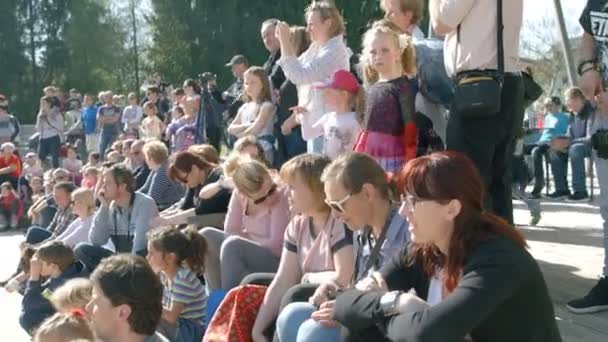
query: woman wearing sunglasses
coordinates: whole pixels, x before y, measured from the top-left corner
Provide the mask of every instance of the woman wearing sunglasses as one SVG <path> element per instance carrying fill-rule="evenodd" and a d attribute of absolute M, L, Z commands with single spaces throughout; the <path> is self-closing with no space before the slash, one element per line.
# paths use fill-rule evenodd
<path fill-rule="evenodd" d="M 231 179 L 235 187 L 230 200 L 223 231 L 215 228 L 205 228 L 200 232 L 209 242 L 206 266 L 206 281 L 210 290 L 222 289 L 228 290 L 238 285 L 247 274 L 259 272 L 276 272 L 278 267 L 283 243 L 284 232 L 289 221 L 290 215 L 288 199 L 285 189 L 280 186 L 272 175 L 270 170 L 262 163 L 246 155 L 237 154 L 229 158 L 224 165 L 225 175 Z"/>
<path fill-rule="evenodd" d="M 438 152 L 408 162 L 400 178 L 405 199 L 398 213 L 408 218 L 413 243 L 400 255 L 367 280 L 367 291 L 351 290 L 339 295 L 336 300 L 334 318 L 346 327 L 345 341 L 498 341 L 531 341 L 557 342 L 561 340 L 545 281 L 537 263 L 527 251 L 525 240 L 519 231 L 496 216 L 482 210 L 484 192 L 479 173 L 471 161 L 462 154 L 454 152 Z"/>
<path fill-rule="evenodd" d="M 188 189 L 178 205 L 161 212 L 159 217 L 152 221 L 153 226 L 180 225 L 187 224 L 190 218 L 197 216 L 201 217 L 211 214 L 217 214 L 226 213 L 231 194 L 231 190 L 229 186 L 225 184 L 223 176 L 223 169 L 217 165 L 206 160 L 194 153 L 189 151 L 185 151 L 176 153 L 168 169 L 168 174 L 170 178 L 184 185 Z M 211 186 L 216 188 L 214 192 L 208 196 L 201 198 L 199 195 L 202 189 Z"/>
<path fill-rule="evenodd" d="M 372 157 L 361 153 L 348 153 L 337 158 L 324 171 L 321 179 L 324 183 L 326 202 L 332 209 L 334 215 L 356 232 L 356 256 L 354 278 L 346 287 L 334 282 L 323 283 L 311 298 L 310 303 L 294 303 L 287 306 L 280 314 L 277 323 L 277 332 L 280 341 L 339 341 L 340 333 L 338 323 L 333 320 L 334 298 L 343 289 L 354 285 L 363 286 L 359 282 L 386 264 L 404 248 L 409 240 L 408 223 L 398 213 L 398 206 L 392 202 L 393 195 L 384 171 Z"/>

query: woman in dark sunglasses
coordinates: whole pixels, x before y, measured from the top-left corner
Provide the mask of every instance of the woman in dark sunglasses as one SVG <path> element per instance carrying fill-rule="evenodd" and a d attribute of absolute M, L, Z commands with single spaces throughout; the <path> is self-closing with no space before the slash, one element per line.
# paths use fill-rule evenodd
<path fill-rule="evenodd" d="M 354 276 L 352 282 L 345 286 L 330 282 L 322 284 L 311 298 L 311 303 L 294 303 L 287 306 L 281 313 L 277 321 L 277 331 L 280 341 L 301 341 L 303 335 L 305 341 L 339 341 L 339 324 L 333 320 L 334 300 L 336 293 L 353 286 L 362 287 L 366 284 L 358 282 L 370 275 L 386 264 L 403 249 L 409 240 L 408 224 L 398 213 L 398 207 L 393 201 L 393 193 L 384 171 L 376 161 L 365 153 L 348 153 L 337 158 L 325 169 L 321 178 L 324 183 L 326 202 L 332 209 L 334 215 L 346 223 L 355 233 L 356 245 L 355 252 L 356 256 Z"/>
<path fill-rule="evenodd" d="M 290 216 L 289 205 L 286 191 L 278 182 L 265 164 L 246 155 L 237 154 L 229 158 L 224 164 L 225 176 L 232 180 L 235 187 L 229 204 L 223 231 L 215 228 L 205 228 L 200 232 L 208 241 L 208 247 L 206 271 L 205 275 L 208 287 L 212 290 L 220 289 L 228 290 L 238 285 L 246 275 L 258 272 L 276 272 L 278 267 L 283 243 L 284 232 L 289 221 Z"/>

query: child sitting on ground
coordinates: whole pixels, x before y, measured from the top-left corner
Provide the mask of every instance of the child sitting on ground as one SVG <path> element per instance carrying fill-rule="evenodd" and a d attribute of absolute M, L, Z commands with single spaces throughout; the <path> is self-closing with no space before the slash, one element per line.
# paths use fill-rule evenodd
<path fill-rule="evenodd" d="M 56 311 L 60 313 L 69 313 L 75 310 L 85 310 L 86 305 L 90 302 L 92 295 L 92 283 L 89 279 L 83 278 L 75 278 L 68 281 L 57 289 L 50 297 L 49 299 Z"/>
<path fill-rule="evenodd" d="M 95 341 L 95 337 L 93 331 L 82 310 L 77 310 L 69 313 L 56 313 L 48 319 L 38 328 L 34 337 L 34 342 L 91 342 Z"/>
<path fill-rule="evenodd" d="M 34 177 L 43 177 L 44 172 L 37 154 L 33 152 L 30 152 L 25 155 L 23 177 L 29 181 Z"/>
<path fill-rule="evenodd" d="M 0 185 L 0 232 L 7 229 L 16 229 L 23 213 L 23 204 L 15 190 L 13 188 L 10 182 L 5 182 Z"/>
<path fill-rule="evenodd" d="M 198 233 L 196 229 L 188 228 L 183 232 L 176 228 L 168 227 L 152 231 L 148 239 L 148 252 L 147 259 L 151 266 L 159 275 L 164 288 L 162 320 L 162 325 L 166 332 L 165 336 L 175 336 L 174 341 L 201 341 L 205 330 L 204 326 L 207 297 L 203 286 L 197 276 L 203 272 L 205 262 L 204 258 L 207 251 L 207 243 L 204 237 Z"/>
<path fill-rule="evenodd" d="M 96 186 L 98 179 L 99 173 L 99 169 L 96 167 L 91 166 L 84 169 L 82 183 L 81 181 L 81 186 L 89 189 L 94 190 Z"/>
<path fill-rule="evenodd" d="M 70 180 L 79 187 L 81 180 L 81 173 L 83 165 L 81 160 L 78 159 L 78 155 L 76 147 L 77 146 L 69 145 L 67 147 L 67 158 L 63 160 L 63 168 L 69 171 L 70 175 Z"/>
<path fill-rule="evenodd" d="M 31 199 L 31 203 L 35 203 L 39 199 L 45 195 L 45 193 L 43 179 L 40 177 L 35 176 L 31 178 L 29 182 L 32 193 Z"/>
<path fill-rule="evenodd" d="M 83 264 L 75 259 L 72 249 L 61 241 L 52 241 L 42 245 L 33 256 L 30 262 L 30 269 L 29 278 L 22 302 L 22 309 L 20 317 L 20 326 L 30 334 L 46 319 L 54 314 L 55 310 L 50 302 L 47 298 L 60 286 L 70 279 L 81 277 L 87 277 L 88 275 Z"/>

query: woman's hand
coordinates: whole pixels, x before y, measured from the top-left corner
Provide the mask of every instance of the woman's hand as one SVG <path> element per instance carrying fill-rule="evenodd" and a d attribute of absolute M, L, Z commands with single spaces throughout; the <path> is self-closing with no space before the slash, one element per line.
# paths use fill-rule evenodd
<path fill-rule="evenodd" d="M 166 217 L 159 216 L 154 218 L 150 221 L 151 226 L 157 227 L 162 226 L 166 226 L 171 224 L 169 219 L 170 218 Z"/>
<path fill-rule="evenodd" d="M 289 37 L 290 39 L 290 30 L 289 25 L 285 22 L 281 21 L 276 25 L 275 34 L 276 38 L 278 39 L 281 45 L 282 45 L 286 44 L 290 42 Z"/>
<path fill-rule="evenodd" d="M 355 288 L 361 291 L 372 291 L 387 292 L 388 288 L 382 276 L 379 272 L 374 272 L 372 275 L 361 280 L 355 285 Z"/>
<path fill-rule="evenodd" d="M 315 291 L 313 295 L 309 299 L 309 303 L 318 307 L 321 306 L 325 302 L 331 299 L 331 298 L 335 298 L 335 295 L 338 291 L 340 287 L 336 283 L 332 281 L 333 282 L 327 282 L 320 285 Z"/>
<path fill-rule="evenodd" d="M 324 326 L 329 327 L 336 327 L 339 323 L 333 319 L 334 311 L 335 300 L 330 300 L 332 301 L 327 301 L 320 305 L 319 310 L 312 313 L 311 318 L 317 321 Z"/>

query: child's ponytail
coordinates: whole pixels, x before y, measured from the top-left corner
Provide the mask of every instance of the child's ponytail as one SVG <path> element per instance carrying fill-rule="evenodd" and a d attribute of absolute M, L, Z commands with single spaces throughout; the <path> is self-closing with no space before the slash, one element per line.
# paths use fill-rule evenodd
<path fill-rule="evenodd" d="M 200 275 L 200 274 L 204 273 L 205 267 L 205 257 L 208 249 L 208 245 L 206 239 L 193 227 L 190 226 L 183 231 L 189 241 L 188 255 L 185 260 L 191 270 L 195 273 Z"/>
<path fill-rule="evenodd" d="M 198 233 L 196 229 L 190 227 L 182 231 L 180 229 L 172 227 L 165 227 L 153 231 L 148 238 L 156 249 L 163 253 L 171 253 L 175 254 L 177 261 L 179 267 L 185 263 L 194 273 L 199 274 L 204 273 L 205 255 L 207 251 L 207 243 L 204 237 Z"/>

